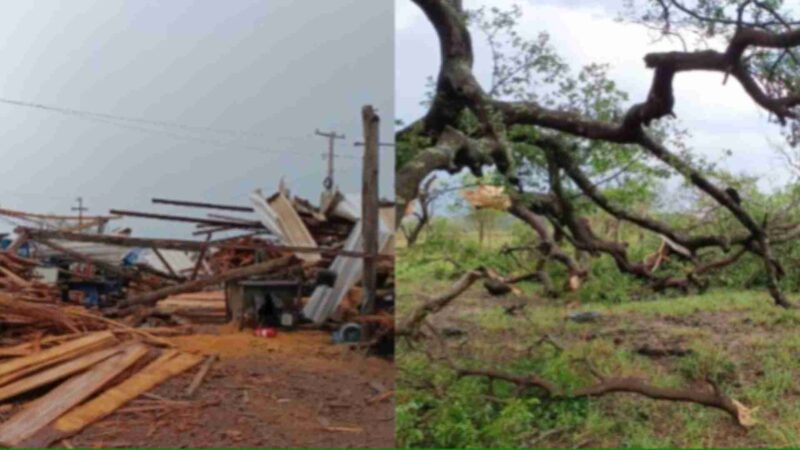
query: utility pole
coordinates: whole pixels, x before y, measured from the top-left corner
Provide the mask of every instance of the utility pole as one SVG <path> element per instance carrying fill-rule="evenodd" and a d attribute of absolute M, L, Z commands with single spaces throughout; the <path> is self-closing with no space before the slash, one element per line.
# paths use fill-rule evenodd
<path fill-rule="evenodd" d="M 76 211 L 78 212 L 79 224 L 79 231 L 83 230 L 82 229 L 83 221 L 83 212 L 89 210 L 83 206 L 83 201 L 82 197 L 77 197 L 77 201 L 78 205 L 77 207 L 72 207 L 71 209 L 72 211 Z"/>
<path fill-rule="evenodd" d="M 327 176 L 324 181 L 323 185 L 329 193 L 332 191 L 334 184 L 334 160 L 335 156 L 334 149 L 334 143 L 336 139 L 346 139 L 344 134 L 339 135 L 335 131 L 327 132 L 322 132 L 317 129 L 315 132 L 316 135 L 328 138 L 328 165 Z"/>
<path fill-rule="evenodd" d="M 362 304 L 362 313 L 371 314 L 374 310 L 376 299 L 377 277 L 377 266 L 379 223 L 379 191 L 378 187 L 379 129 L 380 119 L 371 105 L 367 105 L 362 108 L 362 115 L 364 131 L 364 144 L 362 199 L 362 234 L 363 250 L 365 254 L 363 268 L 364 300 Z"/>

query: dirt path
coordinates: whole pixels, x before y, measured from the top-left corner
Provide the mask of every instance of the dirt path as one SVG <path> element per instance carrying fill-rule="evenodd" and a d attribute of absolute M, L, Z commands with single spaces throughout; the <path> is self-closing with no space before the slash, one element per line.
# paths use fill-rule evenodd
<path fill-rule="evenodd" d="M 394 397 L 374 402 L 382 392 L 394 389 L 393 362 L 379 358 L 367 357 L 346 347 L 331 345 L 327 334 L 315 331 L 284 333 L 273 339 L 258 338 L 246 333 L 228 333 L 220 329 L 217 334 L 198 334 L 173 339 L 181 348 L 219 354 L 219 359 L 195 395 L 185 403 L 168 403 L 158 398 L 185 401 L 183 396 L 197 369 L 172 379 L 126 407 L 69 440 L 71 445 L 78 447 L 394 447 Z M 168 408 L 149 409 L 168 404 Z"/>

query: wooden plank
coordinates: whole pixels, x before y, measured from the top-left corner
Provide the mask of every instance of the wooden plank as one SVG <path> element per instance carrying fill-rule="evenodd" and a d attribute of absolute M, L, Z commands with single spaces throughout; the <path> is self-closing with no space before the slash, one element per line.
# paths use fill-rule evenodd
<path fill-rule="evenodd" d="M 165 258 L 158 248 L 154 247 L 151 247 L 152 251 L 154 252 L 161 262 L 172 276 L 176 278 L 180 278 L 179 276 L 174 270 L 169 263 Z"/>
<path fill-rule="evenodd" d="M 71 216 L 59 215 L 45 214 L 29 213 L 21 211 L 6 209 L 0 209 L 0 215 L 13 217 L 28 218 L 34 218 L 50 220 L 78 220 L 80 216 Z M 107 219 L 105 220 L 117 219 L 113 216 L 83 216 L 82 219 L 86 220 Z"/>
<path fill-rule="evenodd" d="M 151 213 L 123 210 L 118 210 L 112 209 L 110 212 L 117 215 L 171 221 L 185 222 L 203 224 L 217 226 L 226 226 L 232 228 L 238 228 L 255 229 L 262 228 L 262 224 L 258 221 L 242 222 L 235 222 L 204 218 L 172 215 Z"/>
<path fill-rule="evenodd" d="M 166 308 L 173 308 L 178 309 L 187 308 L 208 309 L 212 310 L 217 309 L 224 309 L 226 304 L 224 300 L 216 300 L 210 301 L 206 300 L 180 299 L 173 299 L 171 297 L 158 302 L 157 308 L 161 309 Z"/>
<path fill-rule="evenodd" d="M 269 205 L 277 215 L 277 222 L 284 236 L 290 245 L 305 247 L 317 247 L 317 243 L 294 208 L 290 200 L 283 193 L 279 193 L 268 200 Z M 315 262 L 321 259 L 320 254 L 310 253 L 298 253 L 298 258 L 310 262 Z"/>
<path fill-rule="evenodd" d="M 253 212 L 253 208 L 245 206 L 230 205 L 201 202 L 187 201 L 157 198 L 153 198 L 151 202 L 158 204 L 167 204 L 179 206 L 215 209 L 244 212 Z"/>
<path fill-rule="evenodd" d="M 186 292 L 198 291 L 207 286 L 215 285 L 227 281 L 246 278 L 250 276 L 265 274 L 284 267 L 291 263 L 292 257 L 286 256 L 262 263 L 246 266 L 201 279 L 192 281 L 174 286 L 170 286 L 133 297 L 123 302 L 121 306 L 141 304 L 154 304 L 158 301 L 169 296 Z"/>
<path fill-rule="evenodd" d="M 199 254 L 191 275 L 189 280 L 196 280 L 201 266 L 208 250 L 209 246 L 208 244 L 211 239 L 212 234 L 208 234 L 206 238 L 205 243 L 202 249 Z"/>
<path fill-rule="evenodd" d="M 29 287 L 33 284 L 27 280 L 26 280 L 10 270 L 0 265 L 0 272 L 6 277 L 14 284 L 21 287 Z"/>
<path fill-rule="evenodd" d="M 68 352 L 55 356 L 46 360 L 26 367 L 0 377 L 0 386 L 2 386 L 51 366 L 70 360 L 84 354 L 106 348 L 117 343 L 117 339 L 112 341 L 103 341 L 99 343 L 82 348 L 78 351 Z"/>
<path fill-rule="evenodd" d="M 111 331 L 95 332 L 89 335 L 31 355 L 9 361 L 0 365 L 0 376 L 7 375 L 27 367 L 50 361 L 65 355 L 75 355 L 95 346 L 105 343 L 110 343 L 116 341 Z"/>
<path fill-rule="evenodd" d="M 212 365 L 216 360 L 216 355 L 212 355 L 207 357 L 203 365 L 196 375 L 192 382 L 185 392 L 185 397 L 190 398 L 198 388 L 210 370 Z"/>
<path fill-rule="evenodd" d="M 88 426 L 102 419 L 132 400 L 170 378 L 185 371 L 199 363 L 204 358 L 196 355 L 171 351 L 165 353 L 142 370 L 116 386 L 106 391 L 94 399 L 74 409 L 20 444 L 26 447 L 46 447 L 59 440 L 72 436 Z"/>
<path fill-rule="evenodd" d="M 111 357 L 100 363 L 84 373 L 76 375 L 52 390 L 46 395 L 30 403 L 20 412 L 0 425 L 0 442 L 13 446 L 18 446 L 25 440 L 37 435 L 38 431 L 101 389 L 148 353 L 148 347 L 139 343 L 134 343 L 126 346 L 122 353 Z"/>
<path fill-rule="evenodd" d="M 88 368 L 103 360 L 118 353 L 124 349 L 120 346 L 101 350 L 81 356 L 13 383 L 7 385 L 0 388 L 0 402 L 41 386 L 43 386 L 62 379 Z"/>
<path fill-rule="evenodd" d="M 119 321 L 112 320 L 101 316 L 96 315 L 87 311 L 77 310 L 72 312 L 73 315 L 89 318 L 105 323 L 116 329 L 127 333 L 134 334 L 143 338 L 148 342 L 155 345 L 169 347 L 175 346 L 171 342 L 148 333 L 145 328 L 136 328 Z"/>
<path fill-rule="evenodd" d="M 204 291 L 187 293 L 171 296 L 165 300 L 179 300 L 181 301 L 185 299 L 187 300 L 206 301 L 225 301 L 225 294 L 223 290 L 216 290 L 212 291 Z"/>
<path fill-rule="evenodd" d="M 11 357 L 26 356 L 35 353 L 34 345 L 31 341 L 16 345 L 0 348 L 0 357 Z M 52 336 L 43 337 L 40 341 L 40 345 L 49 344 L 56 342 L 61 342 L 66 340 L 70 340 L 83 335 L 83 333 L 76 334 Z"/>
<path fill-rule="evenodd" d="M 111 245 L 130 247 L 156 247 L 162 249 L 167 249 L 191 251 L 200 251 L 207 243 L 199 241 L 168 239 L 138 238 L 126 236 L 87 234 L 66 232 L 55 230 L 44 230 L 22 227 L 18 227 L 14 230 L 19 233 L 24 232 L 30 234 L 30 239 L 36 241 L 53 239 L 78 242 L 105 243 Z M 364 252 L 342 250 L 334 248 L 279 245 L 266 242 L 255 242 L 247 244 L 235 243 L 237 239 L 253 235 L 249 234 L 211 241 L 207 244 L 213 247 L 241 250 L 266 249 L 272 251 L 281 251 L 299 253 L 313 253 L 326 255 L 359 257 L 363 257 Z M 379 255 L 380 259 L 394 260 L 394 255 Z"/>

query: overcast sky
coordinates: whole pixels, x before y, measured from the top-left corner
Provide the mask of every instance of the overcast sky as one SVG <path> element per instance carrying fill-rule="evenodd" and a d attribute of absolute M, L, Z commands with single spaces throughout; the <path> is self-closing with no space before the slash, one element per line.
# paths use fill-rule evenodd
<path fill-rule="evenodd" d="M 641 26 L 621 23 L 615 20 L 622 5 L 622 0 L 576 0 L 566 1 L 544 0 L 520 0 L 524 15 L 520 29 L 525 36 L 533 37 L 542 31 L 548 32 L 555 48 L 574 70 L 590 63 L 606 63 L 611 65 L 610 78 L 630 94 L 631 101 L 639 102 L 647 96 L 653 72 L 644 66 L 643 57 L 647 52 L 683 49 L 678 42 L 653 44 L 649 32 Z M 778 126 L 767 123 L 766 115 L 744 92 L 738 83 L 730 82 L 723 86 L 721 73 L 680 73 L 674 84 L 676 100 L 675 113 L 692 135 L 688 142 L 696 151 L 705 154 L 713 161 L 718 160 L 726 148 L 734 152 L 723 166 L 735 172 L 762 176 L 761 188 L 769 189 L 787 181 L 789 177 L 767 141 L 781 142 Z M 396 0 L 396 41 L 395 60 L 397 75 L 395 103 L 397 118 L 407 123 L 421 116 L 426 111 L 419 103 L 426 91 L 426 77 L 438 72 L 439 50 L 434 30 L 420 10 L 409 0 Z M 490 60 L 487 45 L 475 34 L 476 74 L 484 82 L 490 79 Z M 493 1 L 465 0 L 465 7 L 476 8 L 482 4 L 497 5 Z"/>
<path fill-rule="evenodd" d="M 293 191 L 317 203 L 326 166 L 321 154 L 328 148 L 325 139 L 311 136 L 316 128 L 344 133 L 348 139 L 336 143 L 340 152 L 351 157 L 336 159 L 337 184 L 346 192 L 360 192 L 362 150 L 352 144 L 362 139 L 360 107 L 371 102 L 382 117 L 382 141 L 393 140 L 393 5 L 391 1 L 335 0 L 171 0 L 167 1 L 99 0 L 41 0 L 4 2 L 0 16 L 0 98 L 101 113 L 205 127 L 238 130 L 261 135 L 197 133 L 178 128 L 155 128 L 157 133 L 130 129 L 146 125 L 128 122 L 127 128 L 41 110 L 0 104 L 0 207 L 51 213 L 68 213 L 78 195 L 84 198 L 90 214 L 107 213 L 110 207 L 203 216 L 207 211 L 150 205 L 151 196 L 248 205 L 247 194 L 258 187 L 272 193 L 283 175 Z M 187 236 L 193 226 L 146 220 L 124 219 L 137 236 Z M 388 148 L 382 149 L 381 196 L 393 198 L 393 156 Z M 0 231 L 12 228 L 3 222 Z"/>

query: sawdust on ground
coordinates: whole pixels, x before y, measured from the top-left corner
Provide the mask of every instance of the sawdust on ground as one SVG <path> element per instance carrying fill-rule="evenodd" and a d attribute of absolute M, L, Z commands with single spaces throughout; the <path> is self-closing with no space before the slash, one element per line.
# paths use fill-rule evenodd
<path fill-rule="evenodd" d="M 148 412 L 125 412 L 126 407 L 71 438 L 72 446 L 97 448 L 124 447 L 394 447 L 394 398 L 390 395 L 377 402 L 375 398 L 394 389 L 394 361 L 365 355 L 363 351 L 340 345 L 332 345 L 329 333 L 317 330 L 282 331 L 274 338 L 257 337 L 251 331 L 241 331 L 223 326 L 197 329 L 198 334 L 169 338 L 177 347 L 185 351 L 215 355 L 219 358 L 193 398 L 184 398 L 184 392 L 198 370 L 193 370 L 172 378 L 150 393 L 185 407 Z M 129 409 L 134 410 L 149 399 L 136 399 Z"/>

